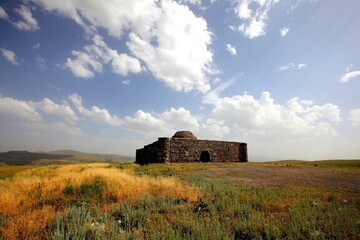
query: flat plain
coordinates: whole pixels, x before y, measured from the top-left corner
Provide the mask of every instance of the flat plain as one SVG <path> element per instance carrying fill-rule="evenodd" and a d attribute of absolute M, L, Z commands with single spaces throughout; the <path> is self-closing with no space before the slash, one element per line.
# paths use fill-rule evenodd
<path fill-rule="evenodd" d="M 191 163 L 138 165 L 130 163 L 92 163 L 38 166 L 0 166 L 0 239 L 360 239 L 360 160 L 338 160 L 334 161 L 286 161 L 255 163 Z"/>

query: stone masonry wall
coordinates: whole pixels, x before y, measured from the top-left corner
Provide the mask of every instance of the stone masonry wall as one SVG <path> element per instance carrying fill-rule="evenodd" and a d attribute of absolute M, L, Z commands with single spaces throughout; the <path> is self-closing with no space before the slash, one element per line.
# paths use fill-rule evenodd
<path fill-rule="evenodd" d="M 136 150 L 136 163 L 142 164 L 151 163 L 164 163 L 169 161 L 169 156 L 170 150 L 169 152 L 170 143 L 170 139 L 168 138 L 160 138 L 155 142 L 151 144 L 144 146 L 144 148 Z"/>
<path fill-rule="evenodd" d="M 181 139 L 171 139 L 170 150 L 170 162 L 200 162 L 202 153 L 204 152 L 209 155 L 209 162 L 232 162 L 247 161 L 247 155 L 248 154 L 244 155 L 246 144 L 235 142 L 213 141 L 205 140 Z"/>
<path fill-rule="evenodd" d="M 219 141 L 199 140 L 187 138 L 159 138 L 158 141 L 148 145 L 143 148 L 136 151 L 136 163 L 142 164 L 151 163 L 187 162 L 198 162 L 202 161 L 219 162 L 248 162 L 247 151 L 247 143 L 231 142 Z"/>

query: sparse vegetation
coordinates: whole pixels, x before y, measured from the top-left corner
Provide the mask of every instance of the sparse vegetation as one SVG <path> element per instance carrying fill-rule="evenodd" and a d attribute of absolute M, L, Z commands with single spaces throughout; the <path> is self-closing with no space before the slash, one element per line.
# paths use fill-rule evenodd
<path fill-rule="evenodd" d="M 134 158 L 122 155 L 110 154 L 84 153 L 76 151 L 70 150 L 57 150 L 59 151 L 45 152 L 39 152 L 17 151 L 11 151 L 3 153 L 0 153 L 0 166 L 14 166 L 37 165 L 51 165 L 86 163 L 107 162 L 112 163 L 116 163 L 133 162 Z"/>
<path fill-rule="evenodd" d="M 266 164 L 275 165 L 284 165 L 300 167 L 311 167 L 313 166 L 322 168 L 333 169 L 337 169 L 337 170 L 341 169 L 357 171 L 360 171 L 360 160 L 331 160 L 313 161 L 309 161 L 289 160 L 285 160 L 283 161 L 269 162 Z"/>
<path fill-rule="evenodd" d="M 334 189 L 327 177 L 321 178 L 321 185 L 314 184 L 310 186 L 307 181 L 289 184 L 283 184 L 279 181 L 277 185 L 248 184 L 244 179 L 248 178 L 253 168 L 263 171 L 268 168 L 275 172 L 278 168 L 290 169 L 313 170 L 328 174 L 335 172 L 349 178 L 344 182 L 352 180 L 356 184 L 359 180 L 359 175 L 346 168 L 328 170 L 321 167 L 323 163 L 317 163 L 319 167 L 310 164 L 304 168 L 291 163 L 291 167 L 277 163 L 267 164 L 190 164 L 150 165 L 93 163 L 86 164 L 34 167 L 28 168 L 20 167 L 16 170 L 8 167 L 9 173 L 3 168 L 0 172 L 0 239 L 227 239 L 360 239 L 360 214 L 359 187 L 353 186 Z M 263 175 L 254 176 L 260 181 Z"/>

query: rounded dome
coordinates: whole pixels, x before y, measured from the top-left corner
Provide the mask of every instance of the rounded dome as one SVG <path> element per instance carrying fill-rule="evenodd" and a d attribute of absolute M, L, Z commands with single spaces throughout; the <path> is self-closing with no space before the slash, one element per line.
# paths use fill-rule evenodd
<path fill-rule="evenodd" d="M 189 131 L 179 131 L 175 133 L 172 138 L 182 138 L 193 139 L 197 139 L 193 133 Z"/>

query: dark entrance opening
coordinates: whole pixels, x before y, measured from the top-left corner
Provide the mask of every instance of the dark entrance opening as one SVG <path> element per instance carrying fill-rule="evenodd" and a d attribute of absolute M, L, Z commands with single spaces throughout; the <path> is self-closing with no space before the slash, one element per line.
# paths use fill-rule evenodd
<path fill-rule="evenodd" d="M 200 155 L 200 162 L 210 162 L 210 153 L 207 151 L 202 151 Z"/>

